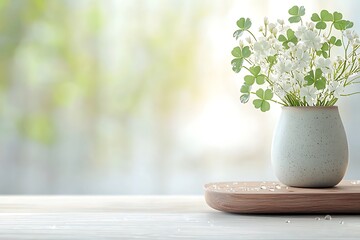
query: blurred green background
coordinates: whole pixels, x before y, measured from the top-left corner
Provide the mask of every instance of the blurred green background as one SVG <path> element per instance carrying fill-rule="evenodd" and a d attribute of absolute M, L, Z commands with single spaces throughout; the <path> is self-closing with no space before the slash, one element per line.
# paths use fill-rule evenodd
<path fill-rule="evenodd" d="M 279 18 L 287 19 L 287 10 L 294 5 L 304 5 L 308 13 L 324 9 L 342 12 L 345 17 L 355 22 L 355 30 L 360 31 L 360 2 L 348 0 L 344 1 L 288 1 L 280 3 L 275 0 L 238 1 L 142 0 L 131 1 L 119 0 L 0 0 L 0 194 L 201 194 L 203 184 L 209 181 L 244 180 L 275 180 L 270 164 L 270 152 L 272 133 L 280 112 L 280 106 L 274 106 L 270 113 L 261 113 L 250 105 L 241 105 L 239 101 L 239 88 L 243 79 L 231 71 L 231 50 L 237 43 L 232 37 L 236 20 L 243 16 L 252 18 L 254 25 L 259 25 L 266 14 L 272 22 Z M 350 163 L 347 178 L 360 179 L 360 173 L 360 118 L 359 95 L 339 101 L 339 106 L 348 135 L 350 150 Z"/>

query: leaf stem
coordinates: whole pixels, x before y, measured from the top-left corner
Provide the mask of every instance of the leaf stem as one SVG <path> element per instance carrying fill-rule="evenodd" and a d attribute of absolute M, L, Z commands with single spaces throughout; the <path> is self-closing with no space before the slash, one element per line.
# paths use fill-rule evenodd
<path fill-rule="evenodd" d="M 269 100 L 273 102 L 281 105 L 285 106 L 287 105 L 283 103 L 272 99 L 271 100 Z"/>
<path fill-rule="evenodd" d="M 353 95 L 360 94 L 360 92 L 353 92 L 355 93 L 346 94 L 342 94 L 339 96 L 349 96 Z"/>
<path fill-rule="evenodd" d="M 256 42 L 257 40 L 253 33 L 249 30 L 246 31 L 251 34 L 252 38 L 253 37 Z"/>

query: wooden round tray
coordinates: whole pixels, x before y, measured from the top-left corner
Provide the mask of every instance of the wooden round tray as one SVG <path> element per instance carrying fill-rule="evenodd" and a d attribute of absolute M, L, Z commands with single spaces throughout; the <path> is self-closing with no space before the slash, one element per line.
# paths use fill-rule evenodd
<path fill-rule="evenodd" d="M 350 181 L 343 181 L 335 187 L 331 188 L 300 188 L 288 187 L 278 182 L 233 182 L 211 183 L 205 185 L 205 198 L 208 205 L 213 208 L 220 211 L 235 213 L 283 213 L 339 213 L 356 214 L 360 213 L 360 180 Z"/>

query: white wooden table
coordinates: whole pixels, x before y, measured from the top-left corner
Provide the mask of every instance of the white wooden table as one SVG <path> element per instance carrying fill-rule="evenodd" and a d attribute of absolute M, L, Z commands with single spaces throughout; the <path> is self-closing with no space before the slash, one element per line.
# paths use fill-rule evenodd
<path fill-rule="evenodd" d="M 360 215 L 332 215 L 332 220 L 324 220 L 324 215 L 243 215 L 229 214 L 216 211 L 207 206 L 202 196 L 51 196 L 1 196 L 0 201 L 0 239 L 111 239 L 246 239 L 360 239 Z M 318 216 L 322 220 L 315 220 Z"/>

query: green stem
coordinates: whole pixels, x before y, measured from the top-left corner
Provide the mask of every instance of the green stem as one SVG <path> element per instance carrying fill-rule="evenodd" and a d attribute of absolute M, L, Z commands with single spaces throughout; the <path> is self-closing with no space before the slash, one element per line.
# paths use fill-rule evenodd
<path fill-rule="evenodd" d="M 247 30 L 247 32 L 251 34 L 251 36 L 255 39 L 253 40 L 257 41 L 256 37 L 254 35 L 251 31 Z"/>
<path fill-rule="evenodd" d="M 332 31 L 332 28 L 334 24 L 333 22 L 330 27 L 329 33 L 327 37 L 327 39 L 330 35 Z"/>
<path fill-rule="evenodd" d="M 278 104 L 285 106 L 287 105 L 283 103 L 275 100 L 270 99 L 272 100 L 269 101 L 271 101 Z"/>
<path fill-rule="evenodd" d="M 360 94 L 360 92 L 353 92 L 355 93 L 346 94 L 342 94 L 339 96 L 349 96 L 353 95 Z"/>

